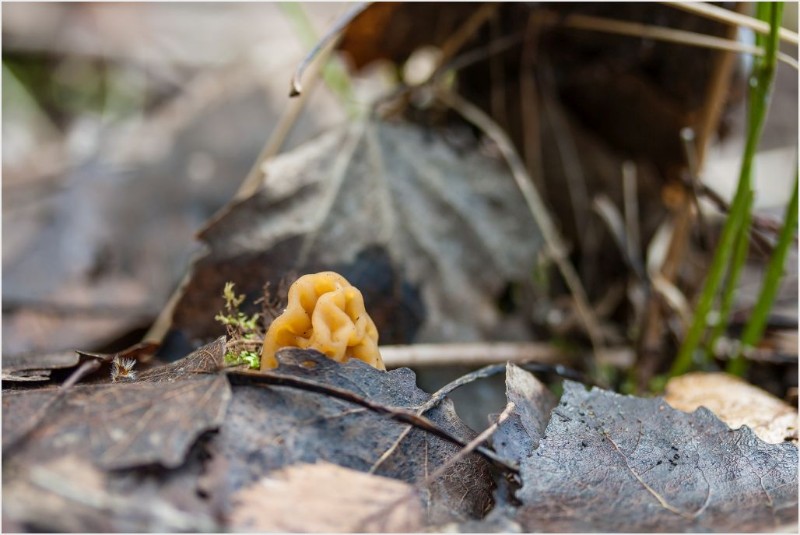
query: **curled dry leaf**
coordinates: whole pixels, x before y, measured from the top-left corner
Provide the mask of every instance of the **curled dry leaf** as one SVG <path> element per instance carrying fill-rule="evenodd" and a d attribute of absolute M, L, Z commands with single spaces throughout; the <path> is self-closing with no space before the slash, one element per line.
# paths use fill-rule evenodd
<path fill-rule="evenodd" d="M 798 439 L 798 413 L 796 409 L 772 395 L 736 377 L 723 373 L 708 373 L 696 372 L 672 378 L 666 385 L 665 399 L 671 406 L 682 411 L 691 412 L 702 406 L 710 410 L 732 428 L 736 429 L 744 425 L 749 427 L 765 442 L 777 444 L 791 439 L 796 443 Z"/>
<path fill-rule="evenodd" d="M 233 498 L 234 508 L 231 514 L 231 528 L 240 531 L 276 532 L 419 532 L 423 526 L 423 511 L 417 491 L 409 484 L 392 479 L 363 473 L 324 462 L 313 464 L 297 464 L 278 471 L 237 492 Z"/>
<path fill-rule="evenodd" d="M 562 399 L 554 410 L 544 438 L 534 453 L 522 461 L 520 474 L 523 484 L 517 496 L 522 503 L 516 518 L 526 531 L 771 531 L 797 522 L 798 449 L 792 444 L 767 444 L 754 435 L 750 429 L 731 430 L 707 409 L 701 408 L 690 415 L 674 409 L 661 399 L 645 399 L 619 395 L 595 388 L 588 391 L 581 384 L 565 381 Z"/>

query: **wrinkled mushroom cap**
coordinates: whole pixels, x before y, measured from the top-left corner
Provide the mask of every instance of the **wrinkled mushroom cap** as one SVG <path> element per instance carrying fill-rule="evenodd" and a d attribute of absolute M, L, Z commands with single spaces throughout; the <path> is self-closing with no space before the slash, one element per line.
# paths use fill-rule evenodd
<path fill-rule="evenodd" d="M 288 294 L 288 304 L 285 310 L 269 327 L 263 345 L 261 357 L 261 369 L 277 368 L 276 352 L 282 347 L 292 347 L 316 349 L 336 361 L 345 362 L 351 358 L 359 359 L 381 370 L 385 369 L 378 347 L 378 333 L 374 323 L 367 313 L 361 292 L 340 275 L 334 272 L 322 272 L 303 276 L 293 283 Z"/>

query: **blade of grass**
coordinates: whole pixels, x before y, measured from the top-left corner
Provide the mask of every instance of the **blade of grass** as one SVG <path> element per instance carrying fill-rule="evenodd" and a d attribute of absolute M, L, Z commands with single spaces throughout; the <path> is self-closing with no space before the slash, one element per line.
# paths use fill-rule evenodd
<path fill-rule="evenodd" d="M 708 340 L 706 354 L 708 361 L 712 357 L 718 340 L 727 328 L 730 312 L 733 306 L 736 284 L 746 261 L 750 240 L 751 215 L 754 197 L 752 189 L 748 195 L 743 221 L 737 235 L 729 272 L 721 300 L 717 321 Z"/>
<path fill-rule="evenodd" d="M 798 219 L 798 176 L 796 168 L 796 174 L 793 191 L 785 216 L 785 221 L 780 233 L 776 247 L 770 259 L 759 296 L 749 321 L 742 336 L 740 349 L 735 358 L 729 362 L 727 369 L 728 373 L 741 376 L 747 370 L 747 362 L 743 355 L 755 346 L 763 335 L 768 316 L 778 292 L 788 252 L 793 242 Z"/>
<path fill-rule="evenodd" d="M 729 263 L 734 255 L 738 236 L 749 213 L 748 199 L 751 194 L 753 161 L 762 133 L 770 98 L 776 67 L 780 25 L 784 3 L 776 2 L 758 4 L 758 18 L 769 22 L 771 30 L 768 37 L 757 35 L 757 44 L 764 47 L 765 53 L 764 57 L 754 56 L 753 71 L 750 78 L 750 83 L 747 136 L 736 193 L 706 280 L 696 307 L 694 318 L 670 371 L 670 376 L 680 375 L 691 369 L 694 356 L 707 326 L 707 319 Z M 730 292 L 735 290 L 735 281 L 726 288 Z"/>

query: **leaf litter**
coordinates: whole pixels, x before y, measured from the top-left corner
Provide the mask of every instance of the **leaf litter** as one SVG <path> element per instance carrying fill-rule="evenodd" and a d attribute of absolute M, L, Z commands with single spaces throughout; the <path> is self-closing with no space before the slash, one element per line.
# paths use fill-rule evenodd
<path fill-rule="evenodd" d="M 367 474 L 324 462 L 312 464 L 296 464 L 280 470 L 237 492 L 234 498 L 235 506 L 231 515 L 231 525 L 236 531 L 289 532 L 417 532 L 423 527 L 423 509 L 412 485 L 392 479 Z M 297 504 L 303 504 L 303 515 L 297 515 Z"/>
<path fill-rule="evenodd" d="M 564 381 L 564 395 L 555 409 L 538 448 L 522 460 L 520 475 L 522 487 L 516 494 L 521 504 L 515 516 L 525 531 L 673 531 L 770 531 L 797 523 L 797 485 L 798 453 L 795 444 L 766 444 L 747 427 L 733 431 L 708 410 L 702 407 L 690 414 L 673 409 L 662 398 L 646 399 L 620 395 L 596 388 L 589 390 L 579 383 Z"/>
<path fill-rule="evenodd" d="M 134 382 L 75 386 L 34 433 L 20 453 L 5 458 L 3 520 L 22 529 L 153 531 L 236 529 L 266 529 L 268 525 L 310 530 L 351 531 L 359 520 L 364 530 L 441 529 L 464 531 L 753 531 L 779 529 L 797 522 L 797 449 L 792 443 L 766 444 L 746 428 L 731 430 L 704 407 L 689 415 L 672 408 L 662 400 L 622 396 L 566 380 L 560 402 L 532 374 L 512 364 L 506 368 L 508 407 L 491 440 L 495 455 L 510 466 L 519 462 L 519 473 L 498 470 L 476 450 L 466 455 L 460 446 L 395 415 L 425 416 L 425 420 L 463 445 L 477 436 L 457 418 L 450 400 L 418 390 L 413 372 L 405 368 L 384 373 L 356 360 L 341 365 L 312 350 L 283 350 L 278 355 L 281 367 L 255 381 L 256 374 L 235 369 L 220 374 L 225 339 L 220 339 L 178 362 L 143 372 Z M 253 511 L 258 503 L 271 503 L 265 495 L 293 496 L 308 484 L 319 486 L 320 479 L 304 483 L 296 475 L 316 472 L 346 481 L 364 477 L 362 486 L 343 485 L 355 493 L 376 484 L 372 503 L 357 514 L 342 515 L 331 505 L 344 496 L 312 495 L 303 507 L 320 507 L 320 516 L 303 520 L 302 515 L 266 517 Z M 4 438 L 54 390 L 49 388 L 4 393 Z M 399 480 L 394 488 L 384 478 Z M 126 499 L 136 504 L 123 508 Z"/>

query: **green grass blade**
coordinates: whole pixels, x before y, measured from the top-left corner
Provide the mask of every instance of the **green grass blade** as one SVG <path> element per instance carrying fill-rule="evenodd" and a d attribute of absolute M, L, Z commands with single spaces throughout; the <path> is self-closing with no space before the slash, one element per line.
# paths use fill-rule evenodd
<path fill-rule="evenodd" d="M 718 316 L 718 320 L 708 340 L 707 349 L 709 361 L 712 356 L 718 340 L 725 331 L 728 325 L 730 314 L 734 301 L 736 286 L 747 258 L 750 240 L 750 229 L 754 194 L 752 189 L 747 196 L 743 222 L 738 232 L 728 275 L 722 295 Z"/>
<path fill-rule="evenodd" d="M 764 38 L 765 56 L 755 57 L 750 83 L 747 136 L 736 193 L 727 219 L 723 227 L 722 233 L 705 283 L 697 304 L 693 321 L 685 337 L 678 354 L 670 370 L 670 377 L 689 371 L 693 365 L 693 360 L 708 324 L 708 316 L 725 275 L 729 262 L 734 258 L 738 234 L 745 226 L 745 222 L 750 216 L 750 204 L 747 200 L 751 194 L 753 162 L 763 129 L 776 66 L 780 24 L 783 10 L 783 2 L 760 3 L 757 10 L 759 17 L 771 24 L 770 34 Z M 733 298 L 729 294 L 735 290 L 735 284 L 729 284 L 726 293 L 722 298 L 723 303 Z M 730 273 L 734 274 L 742 266 L 734 266 Z M 723 321 L 722 329 L 726 328 Z"/>
<path fill-rule="evenodd" d="M 760 293 L 752 314 L 745 328 L 741 341 L 741 347 L 736 357 L 730 361 L 727 368 L 728 372 L 737 375 L 743 375 L 747 367 L 747 362 L 744 357 L 744 353 L 755 346 L 760 340 L 763 334 L 770 311 L 777 295 L 789 250 L 794 240 L 798 218 L 798 174 L 796 170 L 793 192 L 785 215 L 784 224 L 780 232 L 777 243 L 769 262 Z"/>

